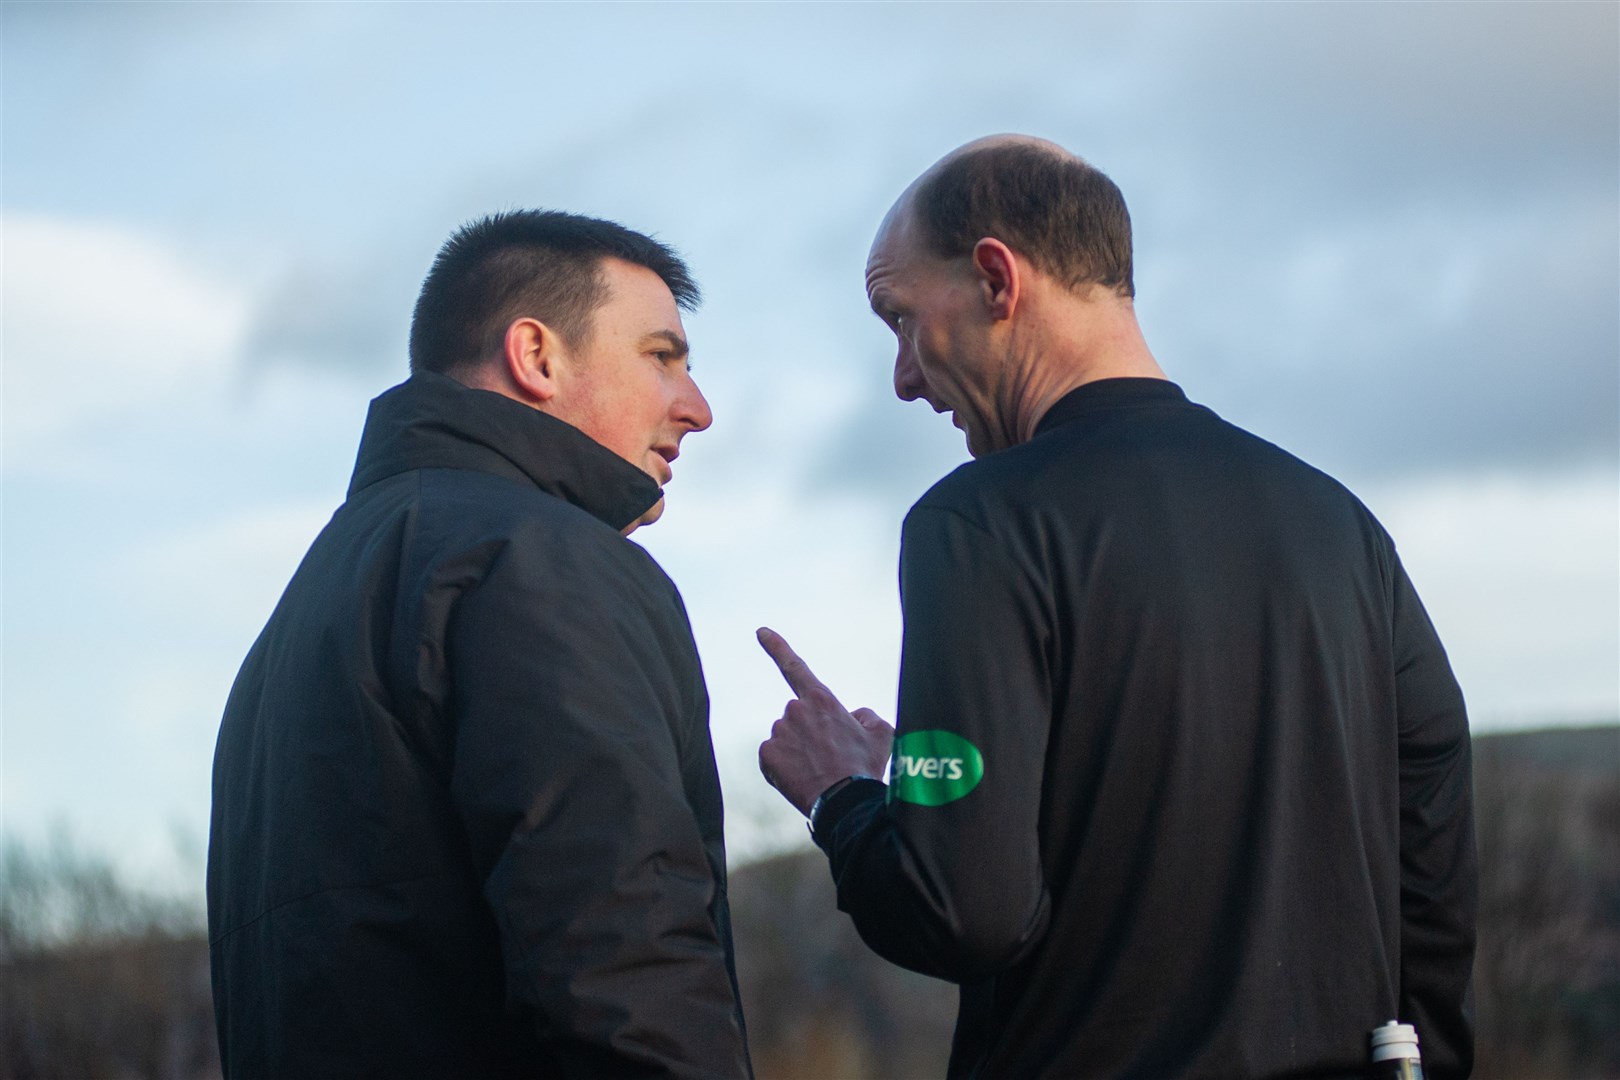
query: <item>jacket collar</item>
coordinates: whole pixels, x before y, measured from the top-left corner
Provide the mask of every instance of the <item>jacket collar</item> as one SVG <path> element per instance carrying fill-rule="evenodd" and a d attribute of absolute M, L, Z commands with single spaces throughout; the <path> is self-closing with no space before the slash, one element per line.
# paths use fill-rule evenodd
<path fill-rule="evenodd" d="M 446 376 L 423 372 L 384 392 L 371 402 L 348 495 L 398 473 L 427 468 L 466 469 L 495 474 L 535 486 L 590 513 L 614 529 L 621 530 L 639 518 L 661 497 L 661 488 L 650 476 L 565 422 L 495 392 L 470 388 Z"/>
<path fill-rule="evenodd" d="M 1177 384 L 1160 378 L 1120 377 L 1087 382 L 1072 390 L 1052 405 L 1036 426 L 1035 437 L 1089 413 L 1107 410 L 1147 405 L 1186 404 L 1186 394 Z"/>

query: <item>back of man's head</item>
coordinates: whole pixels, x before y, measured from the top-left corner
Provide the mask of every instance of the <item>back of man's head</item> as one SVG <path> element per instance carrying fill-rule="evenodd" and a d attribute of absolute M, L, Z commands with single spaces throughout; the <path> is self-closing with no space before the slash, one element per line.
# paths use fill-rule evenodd
<path fill-rule="evenodd" d="M 1130 218 L 1121 192 L 1105 174 L 1058 147 L 1032 140 L 1000 137 L 963 148 L 940 162 L 919 180 L 911 193 L 911 209 L 926 244 L 938 257 L 955 258 L 969 255 L 979 239 L 997 238 L 1044 273 L 1073 289 L 1096 284 L 1127 298 L 1134 296 Z"/>
<path fill-rule="evenodd" d="M 587 345 L 594 311 L 606 299 L 607 287 L 600 270 L 603 258 L 618 258 L 656 272 L 683 310 L 693 310 L 701 296 L 685 262 L 665 244 L 610 221 L 556 211 L 518 210 L 490 215 L 461 227 L 441 248 L 422 286 L 413 315 L 409 345 L 411 372 L 466 373 L 501 355 L 507 329 L 517 318 L 537 318 L 575 348 Z"/>

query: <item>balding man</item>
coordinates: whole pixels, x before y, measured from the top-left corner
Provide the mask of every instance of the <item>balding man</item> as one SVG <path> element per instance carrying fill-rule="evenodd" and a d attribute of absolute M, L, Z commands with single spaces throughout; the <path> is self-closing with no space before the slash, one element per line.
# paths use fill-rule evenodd
<path fill-rule="evenodd" d="M 849 714 L 775 633 L 760 634 L 796 694 L 760 752 L 762 770 L 802 812 L 830 859 L 841 907 L 883 957 L 962 986 L 950 1076 L 1275 1077 L 1364 1076 L 1370 1030 L 1393 1017 L 1416 1025 L 1430 1077 L 1466 1076 L 1473 1053 L 1468 1005 L 1475 899 L 1469 736 L 1463 701 L 1441 645 L 1386 533 L 1359 500 L 1329 477 L 1190 401 L 1156 364 L 1134 317 L 1129 217 L 1119 191 L 1103 174 L 1051 144 L 1005 137 L 967 145 L 928 171 L 899 200 L 878 231 L 866 272 L 871 306 L 897 336 L 896 393 L 951 413 L 975 459 L 936 484 L 907 514 L 900 558 L 905 635 L 896 732 L 868 709 Z"/>

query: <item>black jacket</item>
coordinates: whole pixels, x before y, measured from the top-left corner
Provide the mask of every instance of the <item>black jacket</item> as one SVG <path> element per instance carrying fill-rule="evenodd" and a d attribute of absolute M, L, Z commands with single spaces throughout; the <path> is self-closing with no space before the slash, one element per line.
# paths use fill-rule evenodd
<path fill-rule="evenodd" d="M 861 780 L 837 793 L 818 819 L 817 839 L 829 852 L 840 901 L 870 946 L 896 963 L 961 983 L 961 1009 L 950 1066 L 952 1077 L 1295 1077 L 1363 1074 L 1371 1028 L 1393 1018 L 1416 1023 L 1431 1078 L 1465 1075 L 1473 1057 L 1467 1003 L 1474 935 L 1475 882 L 1468 721 L 1444 652 L 1385 531 L 1337 482 L 1187 400 L 1173 383 L 1130 379 L 1089 383 L 1057 403 L 1028 443 L 965 465 L 931 489 L 907 515 L 901 569 L 905 630 L 892 784 Z"/>
<path fill-rule="evenodd" d="M 708 698 L 681 597 L 650 556 L 619 533 L 659 497 L 655 481 L 573 428 L 510 399 L 421 374 L 373 401 L 347 500 L 313 544 L 237 677 L 221 725 L 214 767 L 207 896 L 219 1043 L 227 1077 L 741 1076 L 748 1073 L 725 893 L 722 806 L 708 727 Z"/>

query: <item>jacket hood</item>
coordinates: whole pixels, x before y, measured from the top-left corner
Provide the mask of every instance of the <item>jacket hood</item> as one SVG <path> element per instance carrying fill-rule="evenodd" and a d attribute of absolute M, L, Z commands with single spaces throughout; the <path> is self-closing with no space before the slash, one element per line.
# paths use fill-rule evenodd
<path fill-rule="evenodd" d="M 500 475 L 532 485 L 574 504 L 620 532 L 643 515 L 663 495 L 660 486 L 647 474 L 565 422 L 494 392 L 470 388 L 447 376 L 421 372 L 371 401 L 348 493 L 350 497 L 371 484 L 403 472 L 429 468 L 467 469 Z"/>

